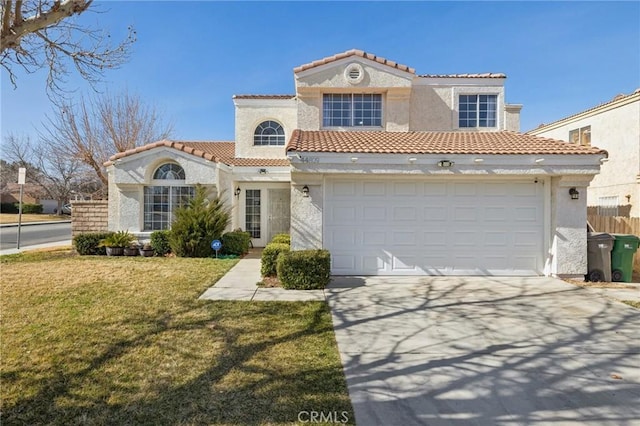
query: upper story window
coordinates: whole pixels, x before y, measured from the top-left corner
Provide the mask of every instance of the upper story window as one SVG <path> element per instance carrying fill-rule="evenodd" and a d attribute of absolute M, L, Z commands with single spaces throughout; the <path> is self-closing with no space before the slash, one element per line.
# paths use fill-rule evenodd
<path fill-rule="evenodd" d="M 569 142 L 579 144 L 585 146 L 591 146 L 591 131 L 590 126 L 586 126 L 581 128 L 572 130 L 569 133 Z"/>
<path fill-rule="evenodd" d="M 283 127 L 275 121 L 269 120 L 270 121 L 265 121 L 258 125 L 254 133 L 254 145 L 263 146 L 281 146 L 285 144 L 285 135 Z"/>
<path fill-rule="evenodd" d="M 157 168 L 153 175 L 153 179 L 158 180 L 185 180 L 185 174 L 184 169 L 180 166 L 176 164 L 170 163 L 166 163 Z"/>
<path fill-rule="evenodd" d="M 382 94 L 325 94 L 323 97 L 323 127 L 363 127 L 382 126 Z"/>
<path fill-rule="evenodd" d="M 497 123 L 497 95 L 460 95 L 459 100 L 459 128 L 496 127 Z"/>

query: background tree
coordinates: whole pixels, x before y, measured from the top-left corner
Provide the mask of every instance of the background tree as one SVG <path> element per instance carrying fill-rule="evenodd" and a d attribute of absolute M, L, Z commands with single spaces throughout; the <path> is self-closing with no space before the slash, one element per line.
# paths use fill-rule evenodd
<path fill-rule="evenodd" d="M 110 35 L 103 31 L 79 23 L 78 15 L 92 10 L 98 12 L 93 5 L 93 0 L 0 0 L 1 11 L 0 52 L 0 63 L 8 73 L 14 88 L 17 83 L 14 67 L 20 67 L 30 74 L 42 68 L 48 68 L 47 90 L 54 94 L 62 94 L 70 63 L 82 77 L 93 85 L 102 78 L 104 70 L 118 68 L 128 60 L 131 46 L 135 39 L 135 32 L 132 27 L 128 27 L 128 33 L 124 40 L 113 45 Z"/>
<path fill-rule="evenodd" d="M 125 93 L 112 96 L 108 94 L 98 95 L 90 99 L 81 98 L 77 106 L 67 101 L 57 105 L 53 116 L 48 116 L 41 137 L 46 144 L 89 167 L 106 190 L 107 186 L 106 168 L 102 165 L 113 155 L 152 142 L 169 138 L 172 132 L 172 126 L 165 123 L 156 109 L 143 103 L 139 96 Z"/>
<path fill-rule="evenodd" d="M 57 211 L 61 214 L 61 206 L 72 197 L 74 193 L 80 193 L 92 183 L 87 180 L 87 170 L 80 161 L 69 157 L 55 147 L 41 143 L 37 144 L 32 142 L 27 136 L 21 137 L 11 134 L 4 138 L 4 154 L 14 167 L 26 167 L 28 182 L 37 184 L 46 194 L 49 198 L 57 201 Z"/>

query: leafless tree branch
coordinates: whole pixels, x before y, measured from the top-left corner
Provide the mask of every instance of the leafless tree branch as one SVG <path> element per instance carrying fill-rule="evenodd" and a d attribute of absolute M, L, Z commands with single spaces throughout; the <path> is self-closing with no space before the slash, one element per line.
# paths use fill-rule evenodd
<path fill-rule="evenodd" d="M 18 84 L 14 67 L 20 67 L 29 74 L 43 68 L 48 68 L 47 89 L 50 94 L 59 95 L 67 91 L 64 88 L 69 71 L 67 64 L 72 63 L 78 73 L 93 86 L 102 78 L 105 70 L 118 68 L 128 60 L 131 47 L 135 40 L 136 35 L 133 27 L 128 27 L 128 33 L 124 40 L 114 45 L 109 34 L 97 29 L 79 25 L 77 16 L 91 10 L 94 0 L 0 0 L 2 6 L 0 52 L 0 63 L 7 72 L 14 87 Z"/>

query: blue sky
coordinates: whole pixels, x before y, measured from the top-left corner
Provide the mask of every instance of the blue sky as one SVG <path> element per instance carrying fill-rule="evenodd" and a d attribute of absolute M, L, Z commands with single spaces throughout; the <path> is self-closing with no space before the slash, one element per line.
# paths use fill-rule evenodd
<path fill-rule="evenodd" d="M 620 93 L 631 93 L 640 86 L 640 2 L 233 2 L 113 1 L 99 4 L 107 13 L 85 15 L 80 19 L 107 28 L 114 38 L 124 34 L 129 23 L 136 28 L 138 37 L 131 60 L 120 69 L 107 72 L 102 90 L 116 92 L 125 88 L 153 104 L 174 124 L 176 139 L 205 140 L 234 140 L 233 94 L 286 94 L 294 92 L 293 67 L 354 48 L 361 49 L 415 68 L 418 74 L 499 72 L 507 74 L 506 102 L 524 104 L 521 116 L 521 130 L 525 131 L 607 101 Z M 11 133 L 33 135 L 51 109 L 45 90 L 45 73 L 19 74 L 18 88 L 14 91 L 3 69 L 1 84 L 1 112 L 2 136 Z M 92 93 L 87 83 L 73 75 L 68 85 L 82 94 Z"/>

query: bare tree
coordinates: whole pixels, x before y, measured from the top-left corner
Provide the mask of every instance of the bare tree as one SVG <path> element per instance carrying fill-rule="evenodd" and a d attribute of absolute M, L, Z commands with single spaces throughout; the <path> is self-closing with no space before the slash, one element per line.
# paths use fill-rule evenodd
<path fill-rule="evenodd" d="M 8 73 L 14 88 L 17 84 L 14 67 L 21 67 L 29 74 L 43 68 L 48 68 L 47 89 L 50 93 L 58 95 L 64 92 L 63 87 L 70 72 L 67 66 L 71 63 L 82 77 L 94 85 L 102 78 L 104 70 L 117 68 L 128 60 L 131 45 L 135 40 L 135 32 L 132 27 L 128 27 L 128 34 L 124 40 L 116 44 L 112 43 L 110 35 L 101 30 L 78 24 L 77 16 L 90 10 L 96 10 L 92 6 L 94 0 L 0 0 L 1 10 L 1 18 L 0 63 Z"/>
<path fill-rule="evenodd" d="M 156 109 L 143 103 L 139 96 L 125 93 L 112 96 L 108 94 L 98 95 L 90 99 L 81 98 L 77 106 L 67 102 L 56 107 L 55 115 L 48 116 L 41 137 L 48 145 L 54 146 L 70 158 L 80 161 L 91 169 L 105 188 L 107 187 L 106 169 L 103 165 L 113 154 L 131 149 L 155 141 L 168 138 L 172 132 L 172 125 L 164 122 Z"/>
<path fill-rule="evenodd" d="M 60 214 L 62 205 L 71 198 L 72 194 L 80 190 L 82 186 L 87 184 L 86 179 L 86 170 L 81 162 L 73 158 L 68 157 L 54 146 L 41 143 L 37 144 L 32 142 L 28 136 L 19 137 L 14 134 L 10 134 L 4 138 L 4 152 L 8 159 L 21 167 L 29 166 L 31 171 L 27 173 L 29 181 L 36 184 L 52 199 L 57 201 L 58 205 L 57 210 Z"/>

